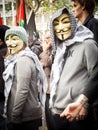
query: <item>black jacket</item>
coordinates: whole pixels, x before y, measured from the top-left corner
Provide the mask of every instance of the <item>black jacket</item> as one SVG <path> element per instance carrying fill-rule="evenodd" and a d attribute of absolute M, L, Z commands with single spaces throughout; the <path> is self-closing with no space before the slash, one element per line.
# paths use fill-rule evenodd
<path fill-rule="evenodd" d="M 2 76 L 4 69 L 4 61 L 3 57 L 0 56 L 0 101 L 4 101 L 4 81 Z"/>
<path fill-rule="evenodd" d="M 83 25 L 90 29 L 94 34 L 94 38 L 97 43 L 98 43 L 98 20 L 96 18 L 95 19 L 93 15 L 89 15 L 84 22 Z"/>
<path fill-rule="evenodd" d="M 4 83 L 3 77 L 2 74 L 3 76 L 4 66 L 4 60 L 3 56 L 5 55 L 6 51 L 6 47 L 3 43 L 3 45 L 0 45 L 0 101 L 4 101 L 5 97 L 4 99 L 4 88 L 5 84 Z"/>
<path fill-rule="evenodd" d="M 89 102 L 90 103 L 96 102 L 95 101 L 97 98 L 98 100 L 98 67 L 95 71 L 94 69 L 94 72 L 90 80 L 91 80 L 91 83 L 88 84 L 88 88 L 90 89 L 86 89 L 84 92 L 84 94 L 87 98 L 88 96 Z M 90 29 L 94 34 L 94 38 L 97 43 L 98 46 L 98 20 L 96 18 L 95 19 L 93 15 L 89 15 L 84 22 L 83 25 Z"/>

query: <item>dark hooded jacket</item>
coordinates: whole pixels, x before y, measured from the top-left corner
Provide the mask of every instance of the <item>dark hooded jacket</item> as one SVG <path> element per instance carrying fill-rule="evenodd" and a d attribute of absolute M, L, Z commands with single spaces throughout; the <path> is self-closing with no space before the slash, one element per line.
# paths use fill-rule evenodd
<path fill-rule="evenodd" d="M 1 49 L 1 45 L 0 47 L 0 101 L 4 101 L 4 81 L 2 76 L 4 69 L 4 59 L 2 55 Z M 5 49 L 7 48 L 3 49 L 3 50 L 7 50 Z"/>
<path fill-rule="evenodd" d="M 83 25 L 90 29 L 94 34 L 94 38 L 98 45 L 98 20 L 96 18 L 95 19 L 93 15 L 89 15 L 84 22 Z"/>
<path fill-rule="evenodd" d="M 6 54 L 7 48 L 7 47 L 4 41 L 5 33 L 5 32 L 9 27 L 5 25 L 1 25 L 0 28 L 0 37 L 2 44 L 0 46 L 0 101 L 4 101 L 5 97 L 4 99 L 4 81 L 2 76 L 4 69 L 4 55 Z"/>

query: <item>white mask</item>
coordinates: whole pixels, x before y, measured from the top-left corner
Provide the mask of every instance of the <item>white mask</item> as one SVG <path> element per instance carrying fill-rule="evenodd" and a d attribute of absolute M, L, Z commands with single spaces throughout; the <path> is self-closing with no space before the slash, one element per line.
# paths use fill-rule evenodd
<path fill-rule="evenodd" d="M 63 40 L 61 41 L 65 40 L 70 36 L 71 36 L 72 31 L 71 28 L 70 18 L 68 14 L 61 14 L 59 17 L 54 20 L 53 24 L 55 35 L 56 35 L 58 39 Z"/>
<path fill-rule="evenodd" d="M 20 37 L 14 34 L 10 34 L 12 35 L 8 35 L 6 39 L 6 43 L 8 48 L 9 54 L 13 54 L 11 55 L 16 54 L 24 48 L 24 43 L 22 39 L 20 39 Z"/>

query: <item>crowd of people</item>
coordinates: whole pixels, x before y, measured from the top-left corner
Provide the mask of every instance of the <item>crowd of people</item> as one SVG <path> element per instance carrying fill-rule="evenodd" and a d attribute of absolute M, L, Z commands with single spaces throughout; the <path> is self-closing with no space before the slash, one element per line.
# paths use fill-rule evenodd
<path fill-rule="evenodd" d="M 43 113 L 45 113 L 45 117 L 46 125 L 48 130 L 98 130 L 98 35 L 98 20 L 94 17 L 95 1 L 93 0 L 72 0 L 73 6 L 72 11 L 65 7 L 58 9 L 53 15 L 50 22 L 50 32 L 46 34 L 43 42 L 42 43 L 39 41 L 39 37 L 32 42 L 32 44 L 29 44 L 29 37 L 26 31 L 23 27 L 17 26 L 9 27 L 5 25 L 0 25 L 0 130 L 15 130 L 19 129 L 28 130 L 39 130 L 39 127 L 43 126 L 42 120 L 43 116 Z"/>

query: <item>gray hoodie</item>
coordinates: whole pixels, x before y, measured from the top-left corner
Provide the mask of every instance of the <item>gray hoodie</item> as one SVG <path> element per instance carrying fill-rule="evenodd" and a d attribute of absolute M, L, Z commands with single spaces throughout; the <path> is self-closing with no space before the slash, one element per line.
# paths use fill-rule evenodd
<path fill-rule="evenodd" d="M 83 94 L 86 87 L 89 87 L 86 85 L 90 83 L 87 82 L 90 82 L 89 78 L 92 74 L 95 68 L 98 67 L 98 49 L 96 45 L 96 43 L 93 39 L 93 34 L 90 30 L 85 27 L 81 25 L 77 25 L 74 17 L 72 13 L 70 12 L 65 8 L 58 10 L 53 16 L 50 27 L 53 44 L 53 48 L 55 56 L 54 61 L 52 67 L 51 77 L 50 92 L 51 96 L 50 97 L 50 108 L 55 108 L 58 114 L 59 114 L 65 109 L 68 104 L 73 102 L 76 101 L 80 94 Z M 69 15 L 71 20 L 72 34 L 66 41 L 59 41 L 56 37 L 54 33 L 53 26 L 53 20 L 59 16 L 66 11 L 67 11 Z"/>
<path fill-rule="evenodd" d="M 3 74 L 3 77 L 5 81 L 5 114 L 7 114 L 7 118 L 8 122 L 14 122 L 19 123 L 25 121 L 30 121 L 42 118 L 42 107 L 43 109 L 45 105 L 45 101 L 47 86 L 47 81 L 46 76 L 38 59 L 36 55 L 31 51 L 29 47 L 26 47 L 25 49 L 21 51 L 16 55 L 9 55 L 5 60 L 5 70 Z"/>

